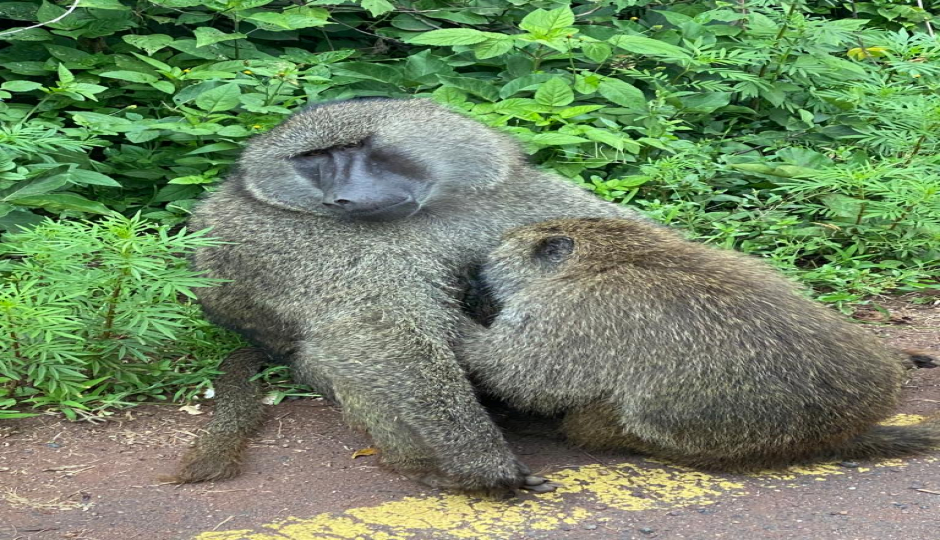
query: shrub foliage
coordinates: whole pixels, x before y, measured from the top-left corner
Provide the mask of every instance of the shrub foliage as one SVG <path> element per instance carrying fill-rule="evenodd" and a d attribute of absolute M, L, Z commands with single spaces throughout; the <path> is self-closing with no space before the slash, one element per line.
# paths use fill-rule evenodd
<path fill-rule="evenodd" d="M 205 232 L 189 233 L 184 230 L 171 234 L 164 225 L 155 230 L 138 217 L 112 216 L 94 223 L 72 220 L 43 223 L 25 232 L 9 235 L 0 247 L 4 259 L 0 283 L 0 409 L 19 403 L 35 407 L 58 406 L 71 418 L 142 399 L 165 398 L 181 385 L 193 385 L 205 379 L 218 347 L 227 345 L 221 331 L 199 320 L 191 288 L 213 285 L 213 281 L 199 276 L 189 269 L 182 255 L 214 242 L 205 238 Z"/>
<path fill-rule="evenodd" d="M 794 2 L 699 0 L 672 2 L 646 0 L 538 1 L 506 0 L 80 0 L 75 10 L 69 1 L 25 0 L 0 2 L 0 19 L 22 29 L 41 21 L 45 25 L 0 35 L 0 199 L 0 231 L 35 225 L 45 217 L 88 218 L 114 211 L 167 225 L 181 224 L 198 197 L 227 173 L 245 139 L 278 123 L 293 109 L 308 102 L 366 96 L 427 96 L 519 137 L 536 160 L 611 201 L 635 204 L 658 220 L 684 228 L 697 238 L 765 256 L 827 293 L 823 299 L 842 302 L 891 288 L 917 289 L 934 285 L 940 240 L 940 41 L 930 35 L 930 15 L 914 3 L 895 0 Z"/>

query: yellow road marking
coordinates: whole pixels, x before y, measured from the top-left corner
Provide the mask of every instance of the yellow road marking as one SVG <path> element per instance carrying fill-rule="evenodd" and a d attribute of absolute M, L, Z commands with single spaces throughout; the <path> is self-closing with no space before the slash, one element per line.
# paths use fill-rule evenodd
<path fill-rule="evenodd" d="M 321 514 L 307 519 L 293 518 L 265 525 L 261 530 L 240 530 L 208 532 L 196 536 L 194 540 L 417 540 L 428 538 L 483 539 L 489 540 L 509 537 L 530 530 L 553 530 L 565 525 L 575 525 L 596 517 L 597 509 L 606 507 L 622 511 L 635 511 L 715 504 L 719 496 L 734 497 L 748 494 L 743 481 L 750 480 L 753 487 L 772 489 L 799 485 L 791 480 L 810 477 L 823 482 L 830 476 L 870 472 L 872 468 L 905 466 L 902 460 L 887 460 L 868 467 L 848 469 L 831 463 L 737 477 L 741 482 L 684 468 L 666 465 L 652 469 L 628 463 L 609 466 L 590 465 L 548 473 L 551 479 L 564 484 L 557 492 L 532 497 L 522 501 L 488 501 L 447 494 L 424 497 L 410 497 L 372 507 L 357 508 L 342 512 Z M 902 425 L 916 423 L 924 418 L 914 415 L 899 415 L 887 423 Z M 940 461 L 936 458 L 926 458 L 931 462 Z"/>

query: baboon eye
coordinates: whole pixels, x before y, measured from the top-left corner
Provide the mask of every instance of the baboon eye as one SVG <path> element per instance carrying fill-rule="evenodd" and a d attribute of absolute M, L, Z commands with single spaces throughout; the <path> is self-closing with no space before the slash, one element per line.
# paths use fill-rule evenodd
<path fill-rule="evenodd" d="M 312 150 L 300 153 L 295 155 L 294 157 L 317 157 L 326 155 L 329 151 L 325 149 L 315 149 L 317 150 Z"/>
<path fill-rule="evenodd" d="M 335 147 L 335 148 L 344 150 L 347 149 L 352 149 L 361 148 L 364 144 L 362 140 L 359 141 L 348 143 Z"/>
<path fill-rule="evenodd" d="M 552 236 L 539 241 L 534 250 L 534 257 L 539 261 L 553 264 L 557 264 L 562 262 L 570 256 L 574 249 L 574 240 L 566 236 Z"/>

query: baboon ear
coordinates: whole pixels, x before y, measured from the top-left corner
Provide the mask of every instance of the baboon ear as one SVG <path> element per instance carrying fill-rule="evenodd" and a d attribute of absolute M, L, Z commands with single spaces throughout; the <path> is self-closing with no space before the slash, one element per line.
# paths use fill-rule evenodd
<path fill-rule="evenodd" d="M 562 262 L 568 258 L 572 253 L 574 249 L 574 240 L 566 236 L 551 236 L 543 239 L 538 242 L 533 253 L 534 258 L 540 261 L 552 264 L 557 264 Z"/>

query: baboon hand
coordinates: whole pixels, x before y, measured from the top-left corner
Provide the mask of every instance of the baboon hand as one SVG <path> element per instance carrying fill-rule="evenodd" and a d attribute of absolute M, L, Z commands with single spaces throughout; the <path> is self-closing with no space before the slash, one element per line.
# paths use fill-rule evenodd
<path fill-rule="evenodd" d="M 489 467 L 484 466 L 479 459 L 461 464 L 474 469 L 464 472 L 434 470 L 410 471 L 401 471 L 408 477 L 413 480 L 435 488 L 460 491 L 465 493 L 496 498 L 506 498 L 518 495 L 523 491 L 542 493 L 554 491 L 560 485 L 550 482 L 545 478 L 533 475 L 528 467 L 511 455 L 506 459 Z"/>
<path fill-rule="evenodd" d="M 521 490 L 530 491 L 534 493 L 546 493 L 554 491 L 562 485 L 560 484 L 554 483 L 543 477 L 532 475 L 531 472 L 527 466 L 517 460 L 517 463 L 522 473 L 525 474 L 523 485 L 518 488 Z"/>

